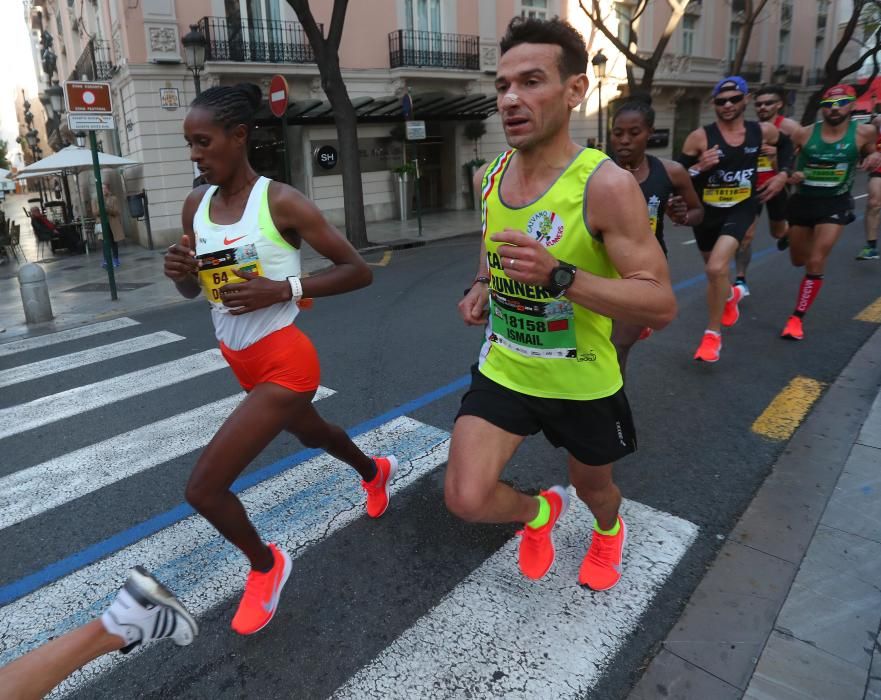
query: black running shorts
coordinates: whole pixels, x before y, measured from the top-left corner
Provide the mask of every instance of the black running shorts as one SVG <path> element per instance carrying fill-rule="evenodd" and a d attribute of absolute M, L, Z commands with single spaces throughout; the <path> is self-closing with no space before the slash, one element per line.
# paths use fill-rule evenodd
<path fill-rule="evenodd" d="M 776 222 L 786 220 L 786 212 L 788 196 L 785 187 L 780 193 L 767 202 L 768 214 L 769 220 Z M 763 203 L 757 200 L 757 208 L 756 217 L 760 217 L 763 209 Z"/>
<path fill-rule="evenodd" d="M 698 248 L 703 252 L 711 252 L 720 236 L 725 235 L 735 238 L 738 242 L 742 242 L 756 218 L 756 202 L 752 199 L 728 208 L 704 206 L 704 218 L 701 224 L 693 228 L 694 235 Z"/>
<path fill-rule="evenodd" d="M 856 219 L 853 212 L 854 204 L 853 199 L 849 193 L 830 197 L 815 197 L 796 194 L 791 197 L 787 209 L 787 220 L 791 226 L 813 227 L 819 224 L 829 224 L 847 225 Z"/>
<path fill-rule="evenodd" d="M 588 465 L 601 466 L 612 463 L 636 450 L 636 436 L 630 408 L 623 389 L 606 398 L 584 401 L 535 397 L 511 390 L 487 378 L 473 365 L 471 386 L 462 399 L 457 418 L 466 415 L 476 416 L 511 434 L 524 436 L 533 435 L 541 431 L 554 446 L 564 448 L 578 461 Z"/>

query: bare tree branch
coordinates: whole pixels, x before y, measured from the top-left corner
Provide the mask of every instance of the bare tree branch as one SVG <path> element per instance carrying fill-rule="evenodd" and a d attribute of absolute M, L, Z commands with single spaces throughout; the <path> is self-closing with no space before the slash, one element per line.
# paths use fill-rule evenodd
<path fill-rule="evenodd" d="M 345 18 L 347 10 L 348 0 L 334 0 L 332 15 L 327 41 L 334 51 L 338 51 L 340 45 Z"/>
<path fill-rule="evenodd" d="M 744 19 L 738 40 L 738 46 L 731 72 L 736 75 L 741 71 L 748 49 L 755 23 L 767 4 L 768 0 L 758 0 L 757 4 L 752 0 L 745 0 Z"/>

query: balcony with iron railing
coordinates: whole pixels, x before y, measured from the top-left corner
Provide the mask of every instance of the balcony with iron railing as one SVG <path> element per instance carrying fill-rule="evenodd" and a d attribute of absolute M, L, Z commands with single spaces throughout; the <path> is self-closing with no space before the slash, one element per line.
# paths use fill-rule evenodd
<path fill-rule="evenodd" d="M 807 77 L 806 84 L 811 86 L 816 85 L 822 85 L 824 81 L 825 77 L 825 68 L 816 68 L 807 72 Z"/>
<path fill-rule="evenodd" d="M 762 62 L 743 62 L 740 70 L 738 74 L 748 82 L 756 82 L 761 81 L 763 66 Z M 734 73 L 734 62 L 730 61 L 728 66 L 729 74 Z"/>
<path fill-rule="evenodd" d="M 395 30 L 389 34 L 389 60 L 391 68 L 410 67 L 442 68 L 447 69 L 480 70 L 479 36 L 411 30 Z"/>
<path fill-rule="evenodd" d="M 314 63 L 316 58 L 303 29 L 299 23 L 287 21 L 246 18 L 234 20 L 223 17 L 205 16 L 197 22 L 198 29 L 207 39 L 206 60 L 211 61 L 255 62 L 260 63 Z M 319 29 L 323 32 L 323 25 L 319 25 Z"/>
<path fill-rule="evenodd" d="M 74 68 L 69 77 L 70 80 L 106 81 L 112 79 L 113 69 L 111 57 L 110 46 L 108 41 L 93 38 L 89 41 L 76 63 Z"/>
<path fill-rule="evenodd" d="M 772 73 L 772 80 L 776 83 L 801 85 L 804 75 L 804 66 L 788 65 L 776 65 Z"/>

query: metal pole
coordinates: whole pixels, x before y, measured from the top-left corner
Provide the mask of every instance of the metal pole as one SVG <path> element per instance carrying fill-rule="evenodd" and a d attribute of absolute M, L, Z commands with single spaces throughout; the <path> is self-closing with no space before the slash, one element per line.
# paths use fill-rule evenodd
<path fill-rule="evenodd" d="M 286 120 L 286 115 L 281 117 L 281 126 L 283 138 L 284 167 L 283 169 L 286 183 L 290 185 L 292 184 L 289 151 L 289 138 Z"/>
<path fill-rule="evenodd" d="M 198 69 L 193 71 L 194 80 L 194 84 L 196 96 L 199 96 L 201 92 L 200 77 Z"/>
<path fill-rule="evenodd" d="M 102 227 L 103 250 L 112 300 L 117 300 L 118 298 L 111 252 L 111 246 L 110 239 L 111 233 L 104 200 L 96 136 L 94 130 L 89 130 L 89 138 L 92 156 L 94 174 L 96 179 L 96 187 L 100 218 Z"/>
<path fill-rule="evenodd" d="M 421 204 L 420 193 L 420 181 L 419 160 L 414 158 L 415 170 L 415 198 L 416 212 L 418 227 L 418 237 L 421 237 L 423 232 L 422 229 Z"/>
<path fill-rule="evenodd" d="M 601 78 L 598 82 L 598 98 L 599 102 L 598 107 L 598 126 L 597 149 L 603 150 L 603 127 L 602 90 L 602 81 Z"/>
<path fill-rule="evenodd" d="M 153 245 L 152 232 L 149 211 L 148 198 L 145 190 L 142 189 L 142 195 L 144 206 L 144 210 L 145 222 L 147 230 L 148 244 L 149 249 L 153 250 L 154 246 Z"/>

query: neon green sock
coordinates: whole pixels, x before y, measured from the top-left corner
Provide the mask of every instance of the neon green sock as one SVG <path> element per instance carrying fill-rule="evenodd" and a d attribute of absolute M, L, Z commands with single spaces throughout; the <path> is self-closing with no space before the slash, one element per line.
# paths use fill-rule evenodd
<path fill-rule="evenodd" d="M 608 536 L 613 536 L 617 535 L 620 530 L 620 526 L 621 524 L 620 519 L 616 519 L 615 525 L 610 529 L 605 531 L 599 528 L 598 522 L 594 519 L 594 530 L 600 534 Z"/>
<path fill-rule="evenodd" d="M 539 508 L 537 516 L 531 521 L 525 524 L 529 527 L 534 529 L 539 528 L 545 525 L 549 522 L 551 511 L 550 505 L 544 496 L 539 495 L 535 497 L 539 504 Z"/>

